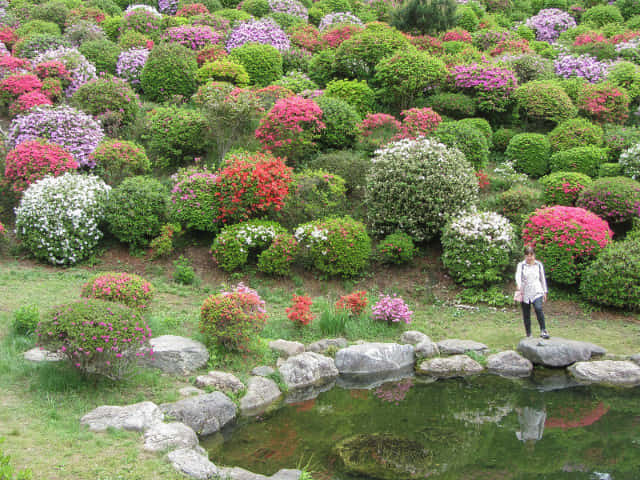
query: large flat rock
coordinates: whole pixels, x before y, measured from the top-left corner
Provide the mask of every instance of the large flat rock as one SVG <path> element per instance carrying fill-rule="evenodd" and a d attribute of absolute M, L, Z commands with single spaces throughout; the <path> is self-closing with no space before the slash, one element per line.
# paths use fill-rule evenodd
<path fill-rule="evenodd" d="M 533 366 L 532 362 L 522 356 L 513 350 L 505 351 L 489 356 L 487 362 L 487 368 L 489 372 L 503 376 L 512 377 L 527 377 L 532 374 Z"/>
<path fill-rule="evenodd" d="M 196 448 L 199 444 L 198 437 L 194 431 L 188 426 L 179 422 L 174 422 L 170 423 L 160 423 L 155 425 L 146 431 L 144 435 L 144 443 L 143 447 L 145 451 L 156 452 L 160 452 L 165 450 L 185 448 Z"/>
<path fill-rule="evenodd" d="M 199 435 L 208 435 L 216 432 L 236 418 L 236 406 L 227 396 L 220 392 L 214 392 L 208 394 L 191 397 L 172 403 L 159 405 L 165 414 L 171 418 L 182 422 L 190 427 Z"/>
<path fill-rule="evenodd" d="M 214 478 L 218 475 L 218 469 L 208 458 L 205 453 L 198 448 L 181 448 L 168 453 L 168 458 L 174 468 L 178 471 L 189 477 L 199 480 L 208 480 Z"/>
<path fill-rule="evenodd" d="M 241 414 L 246 416 L 259 414 L 263 412 L 276 402 L 281 399 L 282 394 L 275 382 L 271 379 L 258 376 L 254 376 L 249 378 L 246 394 L 240 399 L 240 410 Z"/>
<path fill-rule="evenodd" d="M 624 361 L 602 360 L 603 361 L 578 362 L 568 368 L 571 375 L 581 383 L 594 384 L 600 384 L 613 386 L 632 387 L 640 385 L 640 366 L 633 362 L 629 361 Z"/>
<path fill-rule="evenodd" d="M 105 431 L 109 428 L 121 429 L 142 432 L 154 425 L 162 422 L 164 415 L 160 408 L 150 401 L 146 401 L 126 406 L 101 406 L 84 415 L 79 422 L 83 425 L 87 425 L 91 431 L 98 432 Z"/>
<path fill-rule="evenodd" d="M 600 356 L 606 353 L 605 349 L 592 343 L 565 339 L 560 337 L 553 337 L 549 339 L 540 339 L 531 337 L 522 339 L 519 344 L 517 350 L 534 364 L 539 364 L 548 367 L 566 367 L 576 362 L 588 361 L 595 356 Z"/>
<path fill-rule="evenodd" d="M 486 353 L 489 349 L 485 344 L 471 340 L 447 339 L 436 343 L 441 355 L 455 355 L 464 354 L 470 351 L 476 352 L 482 354 Z"/>
<path fill-rule="evenodd" d="M 339 373 L 334 363 L 333 359 L 313 352 L 307 352 L 288 358 L 279 368 L 280 373 L 289 390 L 299 389 L 314 386 L 320 386 L 328 383 L 335 379 Z"/>
<path fill-rule="evenodd" d="M 335 364 L 340 374 L 355 375 L 372 375 L 385 373 L 389 373 L 401 370 L 405 370 L 413 366 L 415 358 L 413 345 L 407 344 L 384 343 L 362 343 L 364 344 L 354 345 L 340 350 L 336 353 L 335 360 Z"/>
<path fill-rule="evenodd" d="M 154 353 L 152 357 L 146 356 L 142 357 L 141 363 L 148 366 L 159 369 L 167 373 L 187 375 L 205 366 L 209 359 L 209 353 L 205 345 L 189 338 L 171 335 L 166 335 L 150 339 L 150 345 Z"/>
<path fill-rule="evenodd" d="M 438 378 L 450 378 L 466 376 L 478 374 L 483 372 L 484 367 L 473 359 L 466 355 L 452 355 L 454 356 L 433 358 L 421 362 L 417 370 L 418 374 L 426 375 Z"/>

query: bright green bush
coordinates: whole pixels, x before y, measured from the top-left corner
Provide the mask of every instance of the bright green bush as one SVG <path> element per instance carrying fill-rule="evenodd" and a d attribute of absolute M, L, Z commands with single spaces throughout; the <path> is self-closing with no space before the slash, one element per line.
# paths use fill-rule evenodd
<path fill-rule="evenodd" d="M 242 2 L 242 10 L 246 12 L 255 17 L 262 17 L 268 14 L 271 10 L 269 4 L 267 0 L 246 0 Z"/>
<path fill-rule="evenodd" d="M 246 43 L 241 46 L 233 49 L 229 55 L 232 60 L 242 65 L 248 73 L 251 84 L 263 87 L 268 85 L 282 77 L 283 73 L 282 55 L 274 46 L 257 43 Z"/>
<path fill-rule="evenodd" d="M 135 31 L 128 31 L 123 33 L 120 36 L 118 40 L 118 46 L 124 51 L 134 48 L 147 48 L 147 45 L 151 43 L 152 41 L 150 37 L 142 33 Z"/>
<path fill-rule="evenodd" d="M 69 9 L 62 0 L 52 0 L 39 5 L 31 11 L 31 20 L 40 20 L 57 24 L 62 29 L 64 29 L 66 20 L 69 13 Z"/>
<path fill-rule="evenodd" d="M 173 95 L 180 95 L 188 99 L 197 90 L 196 76 L 198 68 L 194 52 L 177 43 L 157 44 L 152 50 L 142 70 L 140 80 L 144 96 L 150 100 L 160 102 L 170 99 Z"/>
<path fill-rule="evenodd" d="M 545 135 L 533 133 L 523 133 L 513 136 L 508 145 L 505 154 L 506 158 L 514 162 L 514 166 L 517 171 L 533 177 L 539 177 L 544 175 L 549 171 L 550 145 L 549 141 Z"/>
<path fill-rule="evenodd" d="M 515 257 L 516 245 L 516 237 L 512 226 L 508 219 L 494 212 L 481 212 L 471 211 L 458 214 L 452 217 L 444 228 L 441 241 L 443 249 L 442 262 L 456 282 L 468 287 L 477 287 L 501 282 L 504 278 Z"/>
<path fill-rule="evenodd" d="M 61 30 L 59 26 L 55 23 L 47 21 L 41 20 L 32 20 L 25 23 L 16 29 L 16 35 L 20 38 L 26 37 L 30 35 L 38 34 L 61 35 Z"/>
<path fill-rule="evenodd" d="M 367 114 L 373 112 L 375 105 L 375 93 L 369 86 L 366 81 L 350 80 L 333 80 L 327 83 L 324 95 L 341 99 L 353 106 L 362 118 Z"/>
<path fill-rule="evenodd" d="M 412 261 L 417 252 L 417 250 L 411 237 L 405 233 L 398 231 L 386 236 L 377 246 L 378 256 L 381 262 L 387 264 L 406 264 Z"/>
<path fill-rule="evenodd" d="M 537 208 L 543 204 L 541 191 L 533 188 L 521 185 L 516 185 L 503 192 L 499 193 L 493 200 L 491 204 L 492 209 L 498 212 L 517 226 L 521 225 L 523 218 L 527 216 Z"/>
<path fill-rule="evenodd" d="M 258 270 L 265 274 L 277 276 L 289 276 L 291 273 L 291 267 L 296 257 L 298 248 L 296 240 L 294 236 L 288 233 L 282 233 L 273 238 L 271 245 L 267 249 L 262 251 L 258 256 Z"/>
<path fill-rule="evenodd" d="M 102 40 L 94 40 L 85 42 L 80 45 L 79 50 L 92 64 L 94 64 L 98 73 L 102 72 L 114 75 L 116 74 L 116 67 L 118 58 L 121 52 L 121 48 L 115 43 L 109 40 L 104 39 Z"/>
<path fill-rule="evenodd" d="M 576 206 L 589 210 L 607 221 L 610 225 L 621 223 L 629 222 L 640 217 L 640 182 L 631 179 L 626 177 L 608 177 L 597 179 L 590 185 L 583 189 L 576 203 Z"/>
<path fill-rule="evenodd" d="M 552 172 L 566 171 L 579 172 L 591 176 L 596 176 L 601 164 L 606 162 L 608 157 L 608 152 L 606 148 L 600 148 L 592 146 L 584 146 L 561 151 L 555 153 L 551 156 L 549 164 Z"/>
<path fill-rule="evenodd" d="M 460 120 L 455 122 L 445 122 L 441 123 L 433 134 L 437 140 L 450 147 L 454 147 L 460 150 L 468 161 L 476 168 L 481 168 L 487 164 L 489 153 L 489 145 L 486 137 L 483 132 L 474 125 L 468 123 L 461 123 Z"/>
<path fill-rule="evenodd" d="M 624 22 L 624 20 L 618 8 L 613 5 L 596 5 L 586 10 L 582 15 L 581 19 L 584 24 L 588 24 L 596 27 L 600 27 L 612 23 L 620 24 Z"/>
<path fill-rule="evenodd" d="M 472 8 L 463 6 L 459 6 L 456 10 L 455 19 L 455 25 L 468 31 L 471 32 L 475 31 L 478 27 L 479 23 L 479 20 L 476 14 Z"/>
<path fill-rule="evenodd" d="M 149 352 L 149 342 L 151 331 L 142 317 L 137 311 L 116 303 L 92 299 L 85 299 L 56 307 L 40 322 L 37 333 L 39 345 L 48 350 L 62 352 L 74 367 L 85 375 L 101 375 L 116 381 L 123 378 L 137 362 L 139 357 L 146 355 L 145 346 Z M 109 339 L 109 347 L 106 346 L 105 337 Z"/>
<path fill-rule="evenodd" d="M 602 305 L 636 311 L 640 308 L 640 238 L 613 243 L 601 252 L 595 260 L 583 273 L 580 288 L 581 295 L 590 302 Z"/>
<path fill-rule="evenodd" d="M 129 244 L 133 249 L 147 246 L 152 238 L 156 237 L 160 232 L 161 227 L 166 223 L 167 201 L 169 192 L 156 178 L 136 176 L 127 178 L 112 190 L 106 207 L 105 216 L 111 233 L 122 242 Z"/>
<path fill-rule="evenodd" d="M 309 164 L 310 168 L 316 170 L 324 170 L 344 179 L 347 194 L 357 197 L 363 197 L 366 183 L 366 176 L 371 166 L 371 161 L 367 156 L 360 152 L 345 150 L 317 155 Z"/>
<path fill-rule="evenodd" d="M 148 309 L 155 293 L 155 291 L 151 283 L 138 275 L 122 272 L 109 272 L 96 275 L 92 277 L 82 286 L 81 297 L 95 299 L 118 303 L 126 306 L 130 308 L 142 310 Z"/>
<path fill-rule="evenodd" d="M 546 205 L 554 205 L 575 206 L 575 203 L 581 191 L 592 183 L 592 179 L 587 175 L 582 173 L 570 171 L 557 171 L 541 178 L 540 183 L 543 187 L 543 200 Z"/>
<path fill-rule="evenodd" d="M 461 93 L 438 93 L 427 97 L 424 101 L 424 105 L 430 107 L 437 112 L 443 115 L 457 119 L 463 119 L 469 117 L 473 117 L 476 113 L 476 103 L 473 98 Z"/>
<path fill-rule="evenodd" d="M 150 162 L 143 147 L 133 142 L 113 139 L 102 142 L 90 156 L 90 161 L 95 164 L 94 173 L 101 177 L 106 183 L 113 186 L 118 184 L 126 178 L 136 175 L 142 175 L 148 173 L 151 167 Z"/>
<path fill-rule="evenodd" d="M 204 84 L 211 81 L 231 83 L 239 87 L 244 87 L 249 85 L 250 80 L 249 75 L 246 70 L 242 65 L 227 58 L 221 58 L 221 59 L 206 63 L 197 70 L 197 79 L 200 84 Z"/>
<path fill-rule="evenodd" d="M 348 149 L 354 145 L 358 134 L 358 125 L 361 119 L 354 107 L 344 101 L 334 97 L 322 96 L 315 101 L 322 110 L 322 118 L 325 128 L 321 130 L 318 140 L 319 144 L 326 149 Z"/>
<path fill-rule="evenodd" d="M 577 115 L 577 109 L 567 94 L 557 83 L 550 81 L 532 81 L 520 86 L 514 91 L 513 96 L 516 102 L 517 108 L 524 119 L 531 121 L 560 123 Z"/>
<path fill-rule="evenodd" d="M 271 84 L 291 90 L 294 94 L 299 94 L 307 90 L 317 90 L 318 86 L 304 73 L 299 71 L 290 71 L 277 81 Z"/>
<path fill-rule="evenodd" d="M 493 131 L 490 124 L 487 120 L 483 118 L 476 118 L 465 118 L 457 122 L 457 125 L 467 125 L 475 128 L 479 130 L 485 137 L 487 141 L 489 148 L 491 148 L 493 144 Z"/>
<path fill-rule="evenodd" d="M 351 277 L 360 274 L 368 264 L 371 254 L 371 241 L 363 224 L 349 217 L 332 217 L 318 220 L 300 225 L 295 231 L 295 237 L 299 244 L 299 250 L 302 255 L 306 266 L 311 267 L 325 274 L 346 277 Z"/>
<path fill-rule="evenodd" d="M 106 34 L 108 39 L 114 42 L 118 42 L 120 34 L 120 30 L 122 25 L 122 16 L 115 16 L 113 17 L 108 17 L 101 23 L 101 27 L 102 27 Z"/>
<path fill-rule="evenodd" d="M 309 78 L 321 87 L 325 86 L 333 79 L 338 76 L 336 70 L 335 65 L 336 51 L 333 49 L 327 49 L 316 53 L 312 56 L 309 62 Z"/>
<path fill-rule="evenodd" d="M 602 163 L 599 168 L 598 175 L 600 177 L 608 177 L 623 176 L 623 170 L 621 164 L 617 163 Z"/>
<path fill-rule="evenodd" d="M 601 127 L 592 123 L 584 118 L 577 118 L 564 121 L 552 130 L 548 135 L 549 142 L 553 152 L 567 150 L 576 147 L 580 147 L 588 145 L 598 146 L 602 145 L 603 139 L 603 131 Z"/>
<path fill-rule="evenodd" d="M 24 305 L 20 307 L 13 312 L 13 317 L 11 325 L 13 332 L 19 335 L 30 336 L 36 332 L 40 318 L 38 306 L 34 304 Z"/>
<path fill-rule="evenodd" d="M 622 61 L 611 66 L 606 80 L 616 85 L 622 87 L 627 91 L 630 101 L 633 102 L 637 100 L 640 96 L 640 67 L 634 63 Z"/>
<path fill-rule="evenodd" d="M 450 148 L 431 139 L 419 138 L 415 140 L 401 140 L 390 144 L 376 152 L 367 180 L 365 199 L 368 210 L 368 221 L 375 235 L 384 235 L 400 230 L 408 234 L 415 240 L 420 241 L 437 237 L 448 218 L 454 212 L 473 206 L 477 200 L 478 184 L 472 166 L 459 150 Z M 484 137 L 479 134 L 484 142 Z"/>

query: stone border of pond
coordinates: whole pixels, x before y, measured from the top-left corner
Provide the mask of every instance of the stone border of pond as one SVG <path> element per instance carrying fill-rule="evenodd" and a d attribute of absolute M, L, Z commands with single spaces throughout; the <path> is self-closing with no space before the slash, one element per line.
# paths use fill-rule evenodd
<path fill-rule="evenodd" d="M 246 386 L 235 376 L 227 372 L 213 371 L 196 378 L 195 387 L 187 387 L 179 391 L 185 398 L 176 402 L 158 405 L 148 401 L 126 406 L 101 406 L 83 416 L 80 422 L 96 433 L 111 428 L 142 432 L 144 440 L 143 449 L 150 452 L 168 452 L 167 457 L 177 471 L 195 479 L 264 480 L 298 480 L 302 472 L 295 469 L 284 469 L 269 477 L 235 467 L 218 467 L 208 459 L 207 453 L 199 444 L 199 437 L 213 434 L 232 424 L 239 416 L 251 417 L 282 405 L 310 400 L 335 386 L 352 389 L 366 389 L 415 375 L 435 380 L 488 373 L 513 378 L 531 377 L 535 365 L 555 369 L 566 369 L 577 385 L 594 384 L 616 387 L 640 387 L 640 354 L 624 357 L 605 357 L 607 350 L 595 344 L 555 337 L 549 339 L 523 338 L 515 351 L 509 350 L 486 356 L 490 349 L 485 344 L 469 340 L 448 339 L 435 343 L 424 333 L 406 330 L 398 343 L 380 343 L 359 341 L 349 346 L 345 339 L 325 339 L 306 346 L 302 343 L 283 340 L 272 341 L 269 346 L 279 354 L 277 370 L 268 366 L 254 367 Z M 203 344 L 187 338 L 167 335 L 150 340 L 155 356 L 143 364 L 169 373 L 187 375 L 205 366 L 209 357 L 207 349 Z M 59 355 L 36 348 L 25 353 L 25 358 L 34 361 L 60 361 Z M 225 393 L 236 395 L 244 390 L 246 394 L 239 400 L 239 408 Z M 286 388 L 286 396 L 272 377 L 279 375 Z M 217 389 L 208 394 L 198 387 Z"/>

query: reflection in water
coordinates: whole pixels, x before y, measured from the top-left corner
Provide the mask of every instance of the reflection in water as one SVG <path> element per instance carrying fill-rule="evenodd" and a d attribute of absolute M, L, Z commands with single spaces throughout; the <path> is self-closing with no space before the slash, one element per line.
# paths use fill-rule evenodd
<path fill-rule="evenodd" d="M 523 408 L 517 408 L 516 410 L 520 427 L 520 431 L 516 431 L 516 435 L 517 439 L 523 442 L 532 442 L 534 443 L 542 439 L 546 417 L 546 409 L 537 409 L 530 407 L 525 407 Z"/>

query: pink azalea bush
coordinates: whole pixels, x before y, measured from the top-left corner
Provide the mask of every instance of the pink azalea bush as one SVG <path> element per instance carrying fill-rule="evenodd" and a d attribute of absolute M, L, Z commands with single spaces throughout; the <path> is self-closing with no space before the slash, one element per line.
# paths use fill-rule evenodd
<path fill-rule="evenodd" d="M 441 116 L 430 108 L 426 107 L 427 108 L 412 108 L 401 112 L 403 119 L 403 128 L 404 132 L 396 137 L 396 139 L 405 138 L 415 139 L 419 136 L 426 136 L 433 132 L 438 126 L 442 120 Z"/>
<path fill-rule="evenodd" d="M 358 126 L 360 137 L 360 142 L 365 150 L 371 152 L 404 135 L 405 131 L 401 122 L 391 115 L 383 113 L 369 113 Z"/>
<path fill-rule="evenodd" d="M 514 72 L 510 69 L 502 68 L 489 64 L 482 64 L 475 63 L 468 65 L 460 65 L 454 66 L 451 70 L 451 76 L 456 88 L 475 95 L 477 97 L 478 107 L 480 110 L 490 112 L 494 111 L 499 112 L 505 111 L 510 101 L 510 94 L 514 91 L 517 86 L 517 79 Z"/>
<path fill-rule="evenodd" d="M 206 46 L 218 43 L 222 37 L 220 33 L 213 31 L 209 26 L 186 26 L 173 27 L 166 30 L 162 36 L 162 39 L 169 42 L 178 43 L 192 50 L 198 51 Z"/>
<path fill-rule="evenodd" d="M 612 241 L 613 233 L 606 221 L 589 211 L 578 207 L 555 206 L 537 209 L 529 218 L 522 232 L 522 236 L 525 243 L 534 247 L 538 258 L 545 264 L 545 269 L 550 279 L 559 283 L 570 285 L 578 283 L 581 275 L 587 266 L 597 255 L 604 248 Z"/>
<path fill-rule="evenodd" d="M 413 312 L 408 307 L 402 298 L 394 294 L 393 296 L 385 295 L 381 294 L 378 301 L 372 306 L 372 315 L 375 320 L 383 321 L 389 324 L 394 323 L 403 322 L 407 324 L 411 323 Z"/>
<path fill-rule="evenodd" d="M 81 295 L 83 297 L 104 300 L 122 304 L 132 308 L 141 310 L 148 309 L 150 303 L 155 293 L 152 284 L 138 275 L 121 272 L 108 272 L 93 277 L 83 285 Z"/>

